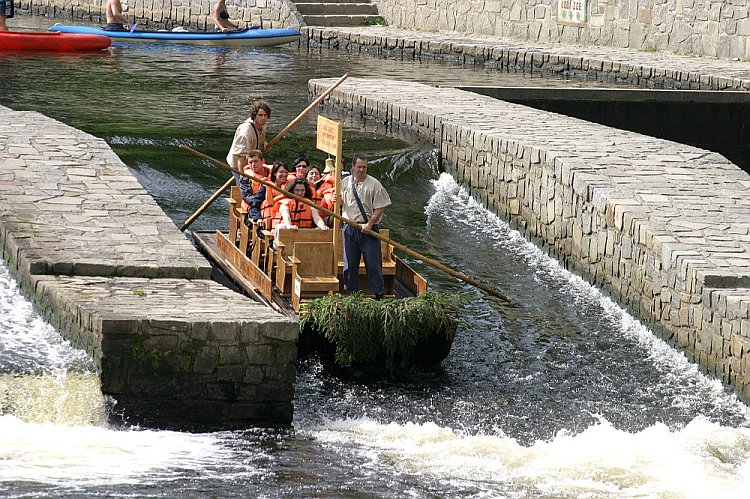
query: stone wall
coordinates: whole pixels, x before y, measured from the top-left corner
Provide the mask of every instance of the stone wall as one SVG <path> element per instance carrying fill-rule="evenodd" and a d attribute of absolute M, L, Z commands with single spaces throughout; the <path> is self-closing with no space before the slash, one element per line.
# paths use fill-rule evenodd
<path fill-rule="evenodd" d="M 213 26 L 211 11 L 214 2 L 210 0 L 121 0 L 127 18 L 138 23 L 140 27 L 154 29 L 169 29 L 179 26 L 212 30 Z M 226 5 L 232 21 L 238 21 L 241 28 L 257 25 L 266 28 L 281 28 L 290 27 L 297 28 L 304 25 L 304 21 L 291 0 L 227 0 Z M 17 8 L 38 15 L 102 23 L 106 21 L 104 10 L 107 0 L 16 0 Z"/>
<path fill-rule="evenodd" d="M 33 295 L 38 308 L 51 324 L 75 345 L 86 350 L 99 366 L 102 392 L 115 400 L 112 418 L 147 426 L 195 430 L 246 428 L 251 425 L 286 426 L 292 422 L 298 328 L 297 323 L 210 280 L 107 278 L 64 276 L 31 276 Z"/>
<path fill-rule="evenodd" d="M 750 209 L 750 181 L 747 174 L 720 155 L 694 147 L 632 133 L 449 88 L 435 88 L 416 83 L 349 78 L 323 104 L 337 113 L 372 118 L 392 130 L 409 130 L 435 143 L 455 177 L 470 190 L 473 196 L 574 271 L 602 289 L 700 365 L 704 371 L 732 385 L 744 401 L 750 401 Z M 328 88 L 332 80 L 310 80 L 311 98 Z"/>
<path fill-rule="evenodd" d="M 211 266 L 167 216 L 104 141 L 35 112 L 17 112 L 0 107 L 0 257 L 45 319 L 74 344 L 86 350 L 99 366 L 102 392 L 116 400 L 115 415 L 129 423 L 192 429 L 239 428 L 255 425 L 290 425 L 292 419 L 298 322 L 210 280 Z"/>
<path fill-rule="evenodd" d="M 583 24 L 565 24 L 558 21 L 558 0 L 374 0 L 378 6 L 379 12 L 392 26 L 409 30 L 436 31 L 448 30 L 467 34 L 492 36 L 530 42 L 619 47 L 641 50 L 665 50 L 679 53 L 750 60 L 750 6 L 747 0 L 696 1 L 692 0 L 588 0 L 586 8 L 587 18 Z"/>

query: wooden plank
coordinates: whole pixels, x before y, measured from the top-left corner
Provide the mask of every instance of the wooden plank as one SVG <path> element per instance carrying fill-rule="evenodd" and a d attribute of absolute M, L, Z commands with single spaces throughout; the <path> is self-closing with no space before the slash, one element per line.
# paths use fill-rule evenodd
<path fill-rule="evenodd" d="M 273 301 L 273 290 L 270 277 L 265 274 L 248 258 L 243 254 L 232 244 L 230 240 L 219 231 L 216 232 L 216 245 L 218 251 L 227 261 L 231 265 L 268 301 Z"/>
<path fill-rule="evenodd" d="M 396 263 L 396 280 L 407 290 L 415 295 L 427 292 L 428 284 L 425 278 L 424 278 L 410 267 L 397 256 L 394 253 L 393 257 Z"/>

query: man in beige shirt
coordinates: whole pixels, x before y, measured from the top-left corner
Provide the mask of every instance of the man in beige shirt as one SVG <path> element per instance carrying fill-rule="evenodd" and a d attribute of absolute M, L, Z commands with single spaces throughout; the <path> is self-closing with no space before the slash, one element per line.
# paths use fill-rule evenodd
<path fill-rule="evenodd" d="M 344 252 L 344 289 L 350 292 L 359 291 L 359 262 L 362 257 L 365 264 L 368 286 L 378 299 L 384 294 L 384 283 L 382 269 L 382 258 L 380 240 L 362 231 L 371 230 L 378 232 L 378 224 L 384 213 L 385 208 L 391 205 L 390 196 L 378 180 L 367 174 L 368 162 L 365 156 L 359 154 L 354 156 L 350 175 L 342 180 L 342 210 L 345 217 L 360 224 L 358 228 L 347 224 L 343 229 Z"/>
<path fill-rule="evenodd" d="M 251 106 L 250 117 L 237 127 L 232 145 L 226 159 L 228 164 L 235 170 L 240 171 L 248 164 L 248 155 L 250 151 L 257 150 L 264 152 L 267 150 L 267 144 L 265 136 L 265 126 L 271 114 L 271 108 L 265 101 L 257 101 Z M 241 175 L 233 173 L 238 186 Z"/>

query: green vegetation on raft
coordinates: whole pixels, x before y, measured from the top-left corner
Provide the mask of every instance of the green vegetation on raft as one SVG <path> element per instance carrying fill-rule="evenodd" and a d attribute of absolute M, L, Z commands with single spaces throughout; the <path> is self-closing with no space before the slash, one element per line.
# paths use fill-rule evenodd
<path fill-rule="evenodd" d="M 331 295 L 311 301 L 304 306 L 301 312 L 300 330 L 310 326 L 334 344 L 336 349 L 335 355 L 336 363 L 341 367 L 349 367 L 355 364 L 373 363 L 380 355 L 384 356 L 386 369 L 391 373 L 405 366 L 415 346 L 437 332 L 444 334 L 452 341 L 458 326 L 458 313 L 466 298 L 461 295 L 452 295 L 429 292 L 417 296 L 400 299 L 388 298 L 377 301 L 358 293 L 350 295 Z"/>

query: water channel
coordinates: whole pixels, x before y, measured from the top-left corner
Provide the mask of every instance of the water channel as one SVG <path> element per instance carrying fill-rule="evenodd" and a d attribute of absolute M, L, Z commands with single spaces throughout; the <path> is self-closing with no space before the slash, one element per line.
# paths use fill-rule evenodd
<path fill-rule="evenodd" d="M 384 220 L 394 238 L 510 294 L 518 305 L 509 308 L 415 261 L 435 290 L 470 293 L 454 348 L 438 373 L 415 373 L 403 382 L 358 383 L 328 377 L 314 360 L 299 365 L 293 428 L 193 434 L 136 428 L 107 422 L 105 411 L 114 401 L 103 400 L 91 362 L 38 317 L 4 266 L 0 266 L 0 496 L 274 497 L 745 497 L 750 487 L 750 413 L 747 407 L 597 290 L 570 273 L 476 203 L 448 175 L 439 173 L 434 150 L 409 138 L 386 137 L 373 130 L 349 126 L 345 149 L 365 150 L 373 159 L 371 173 L 382 180 L 396 203 Z M 307 105 L 307 79 L 344 73 L 446 84 L 529 85 L 531 77 L 429 62 L 387 60 L 365 55 L 300 50 L 296 47 L 232 50 L 153 44 L 121 44 L 98 56 L 48 56 L 0 55 L 0 104 L 19 110 L 35 110 L 106 139 L 177 225 L 225 180 L 224 172 L 182 153 L 176 146 L 184 142 L 221 159 L 251 100 L 262 97 L 273 104 L 270 137 Z M 313 152 L 312 121 L 308 120 L 273 151 L 272 159 L 290 160 L 300 152 Z M 218 204 L 194 224 L 198 230 L 226 226 L 225 206 Z M 20 17 L 15 25 L 46 27 L 52 20 Z M 575 82 L 532 79 L 534 85 L 579 85 Z"/>

